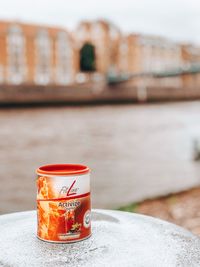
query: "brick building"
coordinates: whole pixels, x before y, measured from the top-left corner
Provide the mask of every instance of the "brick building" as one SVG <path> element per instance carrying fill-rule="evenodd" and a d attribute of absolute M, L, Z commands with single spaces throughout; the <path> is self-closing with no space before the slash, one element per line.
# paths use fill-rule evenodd
<path fill-rule="evenodd" d="M 183 64 L 184 64 L 186 68 L 190 66 L 191 65 L 199 64 L 200 62 L 200 47 L 196 45 L 190 44 L 185 44 L 181 45 L 182 56 L 183 60 Z"/>
<path fill-rule="evenodd" d="M 59 84 L 63 85 L 73 83 L 75 74 L 74 53 L 74 48 L 73 41 L 69 33 L 65 29 L 59 28 L 33 25 L 9 22 L 0 22 L 0 83 L 16 84 L 31 83 L 43 85 L 50 84 Z"/>
<path fill-rule="evenodd" d="M 63 85 L 69 85 L 78 82 L 82 83 L 87 81 L 87 75 L 92 76 L 94 81 L 99 81 L 107 75 L 112 75 L 136 73 L 161 72 L 166 72 L 186 66 L 192 62 L 200 62 L 200 48 L 192 46 L 183 46 L 164 38 L 153 36 L 135 34 L 125 35 L 112 23 L 102 20 L 84 21 L 80 23 L 75 31 L 71 35 L 66 29 L 55 27 L 50 27 L 39 25 L 33 25 L 15 22 L 0 22 L 0 84 L 27 84 L 46 85 L 50 84 Z M 169 79 L 162 79 L 166 84 L 169 83 Z M 172 80 L 174 85 L 179 83 L 178 78 L 176 83 Z"/>
<path fill-rule="evenodd" d="M 127 56 L 126 54 L 128 65 L 127 63 L 128 72 L 135 73 L 157 72 L 161 72 L 179 68 L 183 63 L 182 59 L 181 46 L 178 44 L 161 37 L 135 34 L 131 34 L 124 39 L 123 43 L 126 43 L 126 50 Z"/>
<path fill-rule="evenodd" d="M 102 20 L 98 20 L 93 22 L 85 21 L 79 24 L 77 28 L 75 33 L 75 37 L 77 41 L 77 45 L 79 53 L 79 57 L 82 57 L 81 53 L 85 45 L 92 45 L 94 52 L 95 57 L 94 60 L 94 71 L 105 74 L 110 72 L 117 73 L 119 70 L 118 54 L 121 35 L 120 30 L 113 24 Z M 80 68 L 80 71 L 84 72 L 84 69 Z"/>
<path fill-rule="evenodd" d="M 200 47 L 199 47 L 196 45 L 189 44 L 185 44 L 181 46 L 182 48 L 183 67 L 183 71 L 184 69 L 186 73 L 182 75 L 182 78 L 184 86 L 188 88 L 190 87 L 194 87 L 199 89 L 200 85 Z M 189 71 L 189 73 L 186 72 Z"/>

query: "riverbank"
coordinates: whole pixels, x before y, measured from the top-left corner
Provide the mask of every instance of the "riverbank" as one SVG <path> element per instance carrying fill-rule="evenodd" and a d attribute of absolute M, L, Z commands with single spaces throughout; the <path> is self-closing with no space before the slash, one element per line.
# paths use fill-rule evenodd
<path fill-rule="evenodd" d="M 47 86 L 26 84 L 20 85 L 14 85 L 0 84 L 0 106 L 11 105 L 56 105 L 60 104 L 71 105 L 87 104 L 126 103 L 160 102 L 173 101 L 188 101 L 200 99 L 200 91 L 198 86 L 183 86 L 181 85 L 177 86 L 173 85 L 173 77 L 170 85 L 166 86 L 158 83 L 153 84 L 149 83 L 141 85 L 142 84 L 137 84 L 133 81 L 128 81 L 124 83 L 120 83 L 115 85 L 108 85 L 105 80 L 98 83 L 91 82 L 66 86 L 60 86 L 51 84 Z"/>
<path fill-rule="evenodd" d="M 142 202 L 129 205 L 119 209 L 121 210 L 143 214 L 155 217 L 174 223 L 183 227 L 191 231 L 195 234 L 200 235 L 200 186 L 195 188 L 175 194 L 171 194 L 167 196 L 151 199 L 146 200 Z"/>

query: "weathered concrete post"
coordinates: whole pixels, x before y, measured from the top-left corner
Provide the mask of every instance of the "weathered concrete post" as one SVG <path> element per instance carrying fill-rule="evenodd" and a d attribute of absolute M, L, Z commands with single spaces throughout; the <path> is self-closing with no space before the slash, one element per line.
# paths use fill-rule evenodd
<path fill-rule="evenodd" d="M 23 212 L 0 216 L 0 266 L 8 267 L 25 267 L 29 266 L 34 267 L 46 267 L 69 266 L 77 267 L 81 266 L 88 267 L 135 267 L 173 267 L 177 266 L 186 267 L 200 267 L 200 239 L 189 232 L 179 227 L 160 220 L 145 216 L 116 211 L 102 210 L 94 210 L 93 213 L 92 229 L 93 235 L 87 240 L 71 244 L 59 244 L 47 243 L 36 238 L 36 211 Z"/>

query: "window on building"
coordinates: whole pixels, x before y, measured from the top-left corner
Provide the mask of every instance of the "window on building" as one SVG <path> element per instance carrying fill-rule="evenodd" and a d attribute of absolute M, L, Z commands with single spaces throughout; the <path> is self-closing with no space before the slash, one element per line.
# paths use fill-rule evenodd
<path fill-rule="evenodd" d="M 128 71 L 128 45 L 127 40 L 122 40 L 120 44 L 119 50 L 120 54 L 120 68 L 123 73 L 127 73 Z"/>
<path fill-rule="evenodd" d="M 9 28 L 7 38 L 8 59 L 8 82 L 12 83 L 13 84 L 19 84 L 25 81 L 26 68 L 25 59 L 25 38 L 21 29 L 20 26 L 14 25 Z"/>
<path fill-rule="evenodd" d="M 119 31 L 114 25 L 110 25 L 109 30 L 109 35 L 111 40 L 114 41 L 118 39 L 119 37 Z"/>
<path fill-rule="evenodd" d="M 101 24 L 97 22 L 96 24 L 95 22 L 92 26 L 91 32 L 92 32 L 91 36 L 95 42 L 96 41 L 97 41 L 96 44 L 97 46 L 100 43 L 101 46 L 104 41 L 105 35 L 105 33 Z"/>
<path fill-rule="evenodd" d="M 85 43 L 81 49 L 80 52 L 80 70 L 83 72 L 92 72 L 96 70 L 96 62 L 95 49 L 94 45 L 93 45 L 89 43 Z"/>
<path fill-rule="evenodd" d="M 65 32 L 59 32 L 57 38 L 57 61 L 56 74 L 57 82 L 60 84 L 68 84 L 71 82 L 72 78 L 72 67 L 73 69 L 72 62 L 72 48 L 70 40 L 68 34 Z"/>
<path fill-rule="evenodd" d="M 77 33 L 77 38 L 81 41 L 83 41 L 86 37 L 88 34 L 88 32 L 85 26 L 83 25 L 82 25 L 78 28 Z"/>
<path fill-rule="evenodd" d="M 119 31 L 114 25 L 110 24 L 109 27 L 109 66 L 110 64 L 109 69 L 108 71 L 110 75 L 116 75 L 116 74 L 118 70 L 118 63 L 119 49 L 120 49 L 119 45 L 118 40 L 120 36 Z"/>
<path fill-rule="evenodd" d="M 48 32 L 47 30 L 40 30 L 37 34 L 35 43 L 36 47 L 36 65 L 35 76 L 35 80 L 37 84 L 45 85 L 51 82 L 51 41 L 49 37 Z"/>
<path fill-rule="evenodd" d="M 0 83 L 1 85 L 4 81 L 4 68 L 2 64 L 0 64 Z"/>

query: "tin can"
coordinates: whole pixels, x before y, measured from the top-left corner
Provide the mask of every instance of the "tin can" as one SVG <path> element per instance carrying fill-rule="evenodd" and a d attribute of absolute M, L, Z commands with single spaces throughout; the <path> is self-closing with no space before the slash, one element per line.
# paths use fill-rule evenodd
<path fill-rule="evenodd" d="M 37 234 L 38 238 L 45 241 L 61 243 L 68 243 L 83 240 L 87 238 L 91 235 L 91 212 L 90 189 L 90 171 L 88 167 L 80 164 L 52 164 L 50 165 L 46 165 L 38 168 L 36 172 L 38 176 L 37 181 L 37 215 L 38 225 Z"/>

